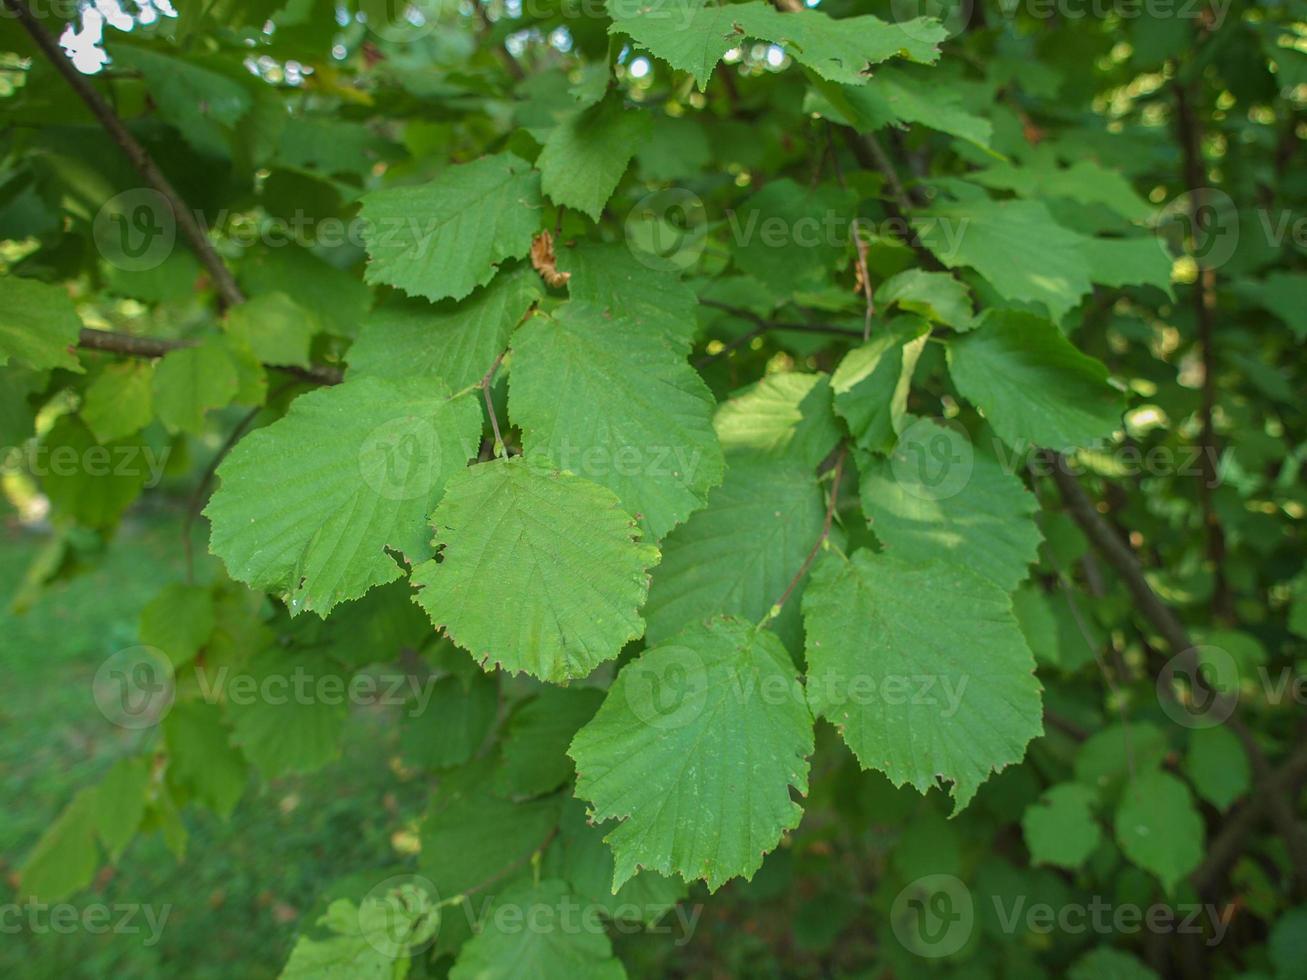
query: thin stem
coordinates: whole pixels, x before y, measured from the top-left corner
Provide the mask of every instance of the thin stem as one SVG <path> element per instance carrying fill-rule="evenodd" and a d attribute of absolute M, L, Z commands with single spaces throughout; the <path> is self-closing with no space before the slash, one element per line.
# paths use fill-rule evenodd
<path fill-rule="evenodd" d="M 1215 268 L 1201 265 L 1191 294 L 1202 366 L 1200 417 L 1200 476 L 1199 495 L 1207 541 L 1207 556 L 1214 578 L 1213 606 L 1217 616 L 1228 623 L 1233 617 L 1232 599 L 1225 571 L 1226 557 L 1225 534 L 1213 503 L 1213 489 L 1216 485 L 1214 461 L 1217 457 L 1217 441 L 1214 426 L 1215 394 L 1214 321 L 1216 303 Z M 1187 84 L 1177 81 L 1174 87 L 1177 111 L 1177 133 L 1181 145 L 1184 178 L 1189 196 L 1190 226 L 1196 234 L 1200 228 L 1208 181 L 1202 157 L 1202 131 Z"/>
<path fill-rule="evenodd" d="M 525 80 L 526 74 L 523 68 L 512 54 L 500 43 L 496 43 L 492 36 L 494 29 L 494 24 L 489 17 L 486 7 L 478 0 L 473 0 L 473 6 L 482 27 L 481 34 L 482 40 L 492 48 L 508 73 L 517 81 Z"/>
<path fill-rule="evenodd" d="M 869 133 L 859 133 L 849 129 L 849 141 L 854 153 L 866 169 L 876 169 L 884 176 L 887 188 L 901 216 L 913 210 L 913 203 L 909 197 L 894 165 L 875 136 Z"/>
<path fill-rule="evenodd" d="M 841 444 L 834 463 L 831 489 L 820 535 L 810 550 L 801 566 L 791 580 L 782 595 L 771 608 L 760 625 L 764 625 L 778 616 L 787 601 L 809 570 L 830 533 L 837 504 L 844 466 L 847 455 L 847 445 Z"/>
<path fill-rule="evenodd" d="M 858 232 L 857 221 L 852 224 L 852 236 L 855 244 L 857 277 L 865 300 L 865 307 L 863 337 L 864 343 L 869 340 L 874 309 L 874 301 L 868 265 L 868 245 Z"/>
<path fill-rule="evenodd" d="M 70 61 L 55 38 L 29 9 L 25 0 L 3 0 L 57 71 L 61 74 L 124 153 L 141 178 L 167 201 L 177 225 L 215 284 L 221 306 L 228 307 L 245 302 L 243 293 L 195 218 L 194 214 L 139 141 L 132 135 L 102 95 Z"/>
<path fill-rule="evenodd" d="M 495 455 L 504 457 L 508 454 L 502 435 L 491 395 L 491 388 L 494 377 L 508 351 L 506 347 L 496 358 L 480 382 L 484 400 L 491 424 L 494 437 Z"/>
<path fill-rule="evenodd" d="M 861 338 L 862 330 L 825 323 L 794 323 L 769 320 L 747 309 L 710 299 L 700 298 L 700 304 L 729 313 L 752 322 L 761 328 L 758 333 L 772 331 L 790 331 L 820 333 Z"/>
<path fill-rule="evenodd" d="M 1142 567 L 1131 549 L 1097 511 L 1060 454 L 1053 454 L 1052 477 L 1070 514 L 1089 539 L 1120 576 L 1135 601 L 1135 606 L 1160 633 L 1170 649 L 1175 670 L 1187 676 L 1198 676 L 1198 652 L 1186 630 L 1170 607 L 1162 603 L 1147 581 Z M 1298 890 L 1307 890 L 1307 832 L 1298 821 L 1286 797 L 1269 793 L 1268 805 L 1271 817 L 1284 840 L 1292 862 Z M 1270 766 L 1259 744 L 1238 711 L 1238 695 L 1217 692 L 1214 697 L 1235 699 L 1225 723 L 1240 741 L 1249 759 L 1259 787 L 1270 777 Z"/>

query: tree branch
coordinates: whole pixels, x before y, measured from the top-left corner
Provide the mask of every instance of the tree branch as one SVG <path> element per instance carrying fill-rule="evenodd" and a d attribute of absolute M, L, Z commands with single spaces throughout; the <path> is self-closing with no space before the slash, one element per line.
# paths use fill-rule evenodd
<path fill-rule="evenodd" d="M 213 281 L 222 307 L 236 306 L 245 300 L 243 293 L 182 198 L 155 163 L 143 145 L 130 133 L 109 104 L 85 76 L 75 68 L 53 36 L 29 9 L 25 0 L 3 0 L 57 71 L 61 74 L 124 153 L 141 178 L 167 201 L 177 225 Z"/>
<path fill-rule="evenodd" d="M 862 338 L 863 331 L 853 328 L 821 323 L 796 323 L 772 321 L 744 308 L 713 300 L 700 298 L 699 304 L 720 310 L 750 321 L 760 328 L 759 333 L 771 331 L 792 331 L 830 334 Z"/>
<path fill-rule="evenodd" d="M 1242 807 L 1227 820 L 1220 833 L 1207 843 L 1205 859 L 1189 878 L 1196 891 L 1203 895 L 1210 894 L 1216 884 L 1242 853 L 1247 838 L 1265 816 L 1271 798 L 1294 799 L 1307 775 L 1307 743 L 1304 743 L 1250 795 Z"/>
<path fill-rule="evenodd" d="M 198 341 L 186 339 L 174 340 L 139 336 L 89 328 L 81 328 L 78 347 L 85 349 L 144 358 L 159 358 L 174 350 L 197 346 Z M 332 385 L 342 382 L 343 376 L 340 369 L 330 365 L 312 365 L 308 368 L 293 365 L 264 364 L 268 368 L 283 372 L 315 384 Z"/>
<path fill-rule="evenodd" d="M 1226 544 L 1224 530 L 1215 511 L 1212 498 L 1216 481 L 1215 464 L 1217 445 L 1213 419 L 1215 407 L 1214 314 L 1216 304 L 1214 268 L 1200 265 L 1191 296 L 1202 365 L 1200 420 L 1200 478 L 1199 495 L 1207 541 L 1207 556 L 1214 578 L 1213 606 L 1217 616 L 1228 623 L 1233 617 L 1232 599 L 1225 571 Z M 1174 86 L 1177 112 L 1177 133 L 1181 146 L 1185 184 L 1189 193 L 1190 227 L 1196 234 L 1201 225 L 1208 180 L 1202 157 L 1202 132 L 1186 83 L 1177 80 Z"/>
<path fill-rule="evenodd" d="M 1060 454 L 1053 454 L 1052 476 L 1071 516 L 1121 578 L 1142 614 L 1159 631 L 1170 650 L 1177 670 L 1194 677 L 1198 671 L 1198 652 L 1183 625 L 1170 607 L 1163 604 L 1146 580 L 1142 567 L 1131 550 L 1097 511 Z M 1259 796 L 1264 797 L 1271 816 L 1289 851 L 1298 890 L 1307 889 L 1307 831 L 1300 825 L 1285 795 L 1268 791 L 1267 783 L 1271 776 L 1270 766 L 1254 735 L 1238 713 L 1238 694 L 1217 693 L 1213 697 L 1235 699 L 1225 723 L 1239 739 L 1251 763 Z"/>

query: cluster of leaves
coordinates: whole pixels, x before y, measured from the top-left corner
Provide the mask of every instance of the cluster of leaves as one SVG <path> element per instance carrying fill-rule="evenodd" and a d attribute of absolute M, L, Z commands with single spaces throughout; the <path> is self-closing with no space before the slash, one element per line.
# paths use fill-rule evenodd
<path fill-rule="evenodd" d="M 149 180 L 16 19 L 0 20 L 3 145 L 0 441 L 47 461 L 5 485 L 15 503 L 43 493 L 54 532 L 27 589 L 91 562 L 152 479 L 146 466 L 90 465 L 91 458 L 158 458 L 207 519 L 218 568 L 169 586 L 142 612 L 138 640 L 166 658 L 171 699 L 156 729 L 67 807 L 26 861 L 21 890 L 49 901 L 75 893 L 143 831 L 185 851 L 185 805 L 230 813 L 250 782 L 332 764 L 349 709 L 338 700 L 241 698 L 224 683 L 308 675 L 346 687 L 384 663 L 434 682 L 432 701 L 406 719 L 397 769 L 432 786 L 414 876 L 393 888 L 343 887 L 286 959 L 289 976 L 625 976 L 605 925 L 654 925 L 695 888 L 767 896 L 795 923 L 797 957 L 820 951 L 826 969 L 1014 975 L 1149 975 L 1193 956 L 1131 935 L 1042 935 L 994 915 L 1002 901 L 1229 902 L 1224 963 L 1288 978 L 1301 968 L 1303 851 L 1293 705 L 1259 680 L 1296 667 L 1307 625 L 1299 467 L 1307 448 L 1295 351 L 1307 332 L 1307 275 L 1290 217 L 1307 190 L 1291 163 L 1307 98 L 1306 7 L 1048 21 L 1021 9 L 957 23 L 837 0 L 812 8 L 683 0 L 476 7 L 478 17 L 418 5 L 391 21 L 380 4 L 232 0 L 161 17 L 147 5 L 103 41 L 109 70 L 87 79 L 170 183 Z M 896 895 L 933 874 L 967 883 L 980 920 L 941 966 L 895 938 Z M 1230 725 L 1197 724 L 1153 679 L 1189 630 L 1213 671 L 1232 662 L 1244 701 Z M 492 910 L 586 905 L 600 914 L 583 928 L 519 929 L 454 913 L 484 900 Z M 1184 239 L 1172 253 L 1158 235 L 1179 220 Z M 1075 508 L 1082 480 L 1103 504 Z M 207 244 L 189 241 L 182 201 Z"/>

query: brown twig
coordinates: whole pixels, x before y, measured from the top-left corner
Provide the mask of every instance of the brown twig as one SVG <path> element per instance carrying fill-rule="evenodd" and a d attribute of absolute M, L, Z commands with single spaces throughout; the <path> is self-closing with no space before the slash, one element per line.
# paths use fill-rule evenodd
<path fill-rule="evenodd" d="M 1225 533 L 1213 504 L 1213 490 L 1216 485 L 1215 460 L 1217 456 L 1217 440 L 1214 427 L 1215 395 L 1214 321 L 1216 304 L 1215 268 L 1200 265 L 1192 293 L 1192 302 L 1202 365 L 1200 416 L 1200 477 L 1199 496 L 1207 542 L 1207 556 L 1214 577 L 1213 606 L 1217 616 L 1228 623 L 1233 617 L 1232 597 L 1225 571 L 1226 557 Z M 1177 131 L 1182 153 L 1184 177 L 1189 196 L 1190 226 L 1196 233 L 1199 227 L 1208 181 L 1202 155 L 1202 132 L 1186 82 L 1177 81 L 1174 86 L 1176 103 Z"/>
<path fill-rule="evenodd" d="M 482 27 L 481 37 L 492 47 L 503 66 L 516 81 L 525 80 L 526 74 L 523 68 L 509 51 L 502 44 L 497 42 L 491 36 L 494 30 L 494 22 L 490 20 L 486 7 L 478 0 L 472 0 L 472 4 Z"/>
<path fill-rule="evenodd" d="M 868 265 L 868 246 L 858 231 L 856 219 L 851 227 L 856 251 L 856 260 L 857 279 L 865 300 L 865 307 L 863 337 L 864 343 L 869 340 L 872 320 L 874 313 L 874 300 Z"/>
<path fill-rule="evenodd" d="M 143 358 L 159 358 L 172 351 L 197 346 L 199 341 L 188 339 L 169 339 L 146 337 L 82 327 L 80 334 L 78 346 L 83 349 Z M 265 367 L 286 373 L 311 383 L 325 385 L 332 385 L 342 382 L 343 375 L 340 369 L 330 365 L 312 365 L 308 366 L 266 364 Z"/>
<path fill-rule="evenodd" d="M 760 328 L 759 333 L 771 331 L 792 331 L 830 334 L 862 338 L 862 331 L 854 328 L 822 323 L 797 323 L 773 321 L 744 308 L 709 299 L 699 298 L 699 304 L 720 310 L 750 321 Z"/>
<path fill-rule="evenodd" d="M 894 165 L 875 136 L 869 133 L 860 133 L 849 128 L 846 132 L 846 138 L 854 155 L 865 169 L 873 169 L 879 171 L 885 179 L 886 186 L 900 217 L 904 216 L 913 210 L 913 203 L 902 182 Z"/>
<path fill-rule="evenodd" d="M 1135 601 L 1135 606 L 1162 636 L 1170 650 L 1175 671 L 1188 676 L 1197 676 L 1199 654 L 1186 630 L 1171 608 L 1161 601 L 1148 583 L 1141 565 L 1128 545 L 1099 514 L 1060 454 L 1053 454 L 1051 473 L 1069 513 L 1096 548 L 1116 571 Z M 1266 796 L 1270 814 L 1288 849 L 1299 891 L 1307 888 L 1307 832 L 1298 821 L 1289 802 L 1282 794 L 1268 793 L 1261 789 L 1270 777 L 1270 766 L 1253 734 L 1238 712 L 1237 693 L 1216 692 L 1213 697 L 1224 699 L 1233 698 L 1235 703 L 1219 705 L 1218 709 L 1230 709 L 1225 723 L 1238 738 L 1250 760 L 1260 795 Z"/>
<path fill-rule="evenodd" d="M 1249 795 L 1243 806 L 1228 819 L 1220 832 L 1207 843 L 1205 859 L 1190 876 L 1189 880 L 1199 894 L 1209 894 L 1216 884 L 1242 853 L 1247 838 L 1265 816 L 1271 799 L 1295 799 L 1307 774 L 1307 743 L 1303 743 L 1255 792 Z"/>
<path fill-rule="evenodd" d="M 245 300 L 243 293 L 196 220 L 195 216 L 140 142 L 132 135 L 102 95 L 70 61 L 57 41 L 31 11 L 24 0 L 3 0 L 5 6 L 11 10 L 41 51 L 73 89 L 123 152 L 142 179 L 167 201 L 177 225 L 213 281 L 222 307 L 236 306 Z"/>

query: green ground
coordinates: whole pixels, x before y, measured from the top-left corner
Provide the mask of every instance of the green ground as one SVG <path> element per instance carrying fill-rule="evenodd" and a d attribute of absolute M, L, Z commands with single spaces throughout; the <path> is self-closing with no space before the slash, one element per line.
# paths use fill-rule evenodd
<path fill-rule="evenodd" d="M 385 766 L 346 761 L 306 777 L 252 786 L 227 822 L 195 807 L 183 812 L 190 835 L 186 856 L 178 862 L 156 834 L 133 841 L 117 868 L 102 874 L 98 888 L 69 900 L 75 905 L 137 903 L 172 906 L 161 940 L 147 948 L 144 934 L 6 935 L 0 943 L 0 977 L 273 977 L 283 965 L 299 923 L 331 881 L 355 871 L 386 866 L 397 858 L 388 838 L 391 830 L 423 805 L 424 788 L 399 781 Z M 134 642 L 137 614 L 159 586 L 183 574 L 179 524 L 174 512 L 154 513 L 125 525 L 100 565 L 48 587 L 26 614 L 14 615 L 7 603 L 45 538 L 12 530 L 0 532 L 0 581 L 6 594 L 0 617 L 5 685 L 12 696 L 0 701 L 0 779 L 5 803 L 0 811 L 0 871 L 4 871 L 1 904 L 15 900 L 14 874 L 47 825 L 73 795 L 132 747 L 135 736 L 110 726 L 91 698 L 91 680 L 99 663 L 112 652 Z M 378 754 L 391 731 L 386 719 L 359 715 L 352 723 L 377 727 L 375 737 L 345 739 L 354 752 Z"/>

